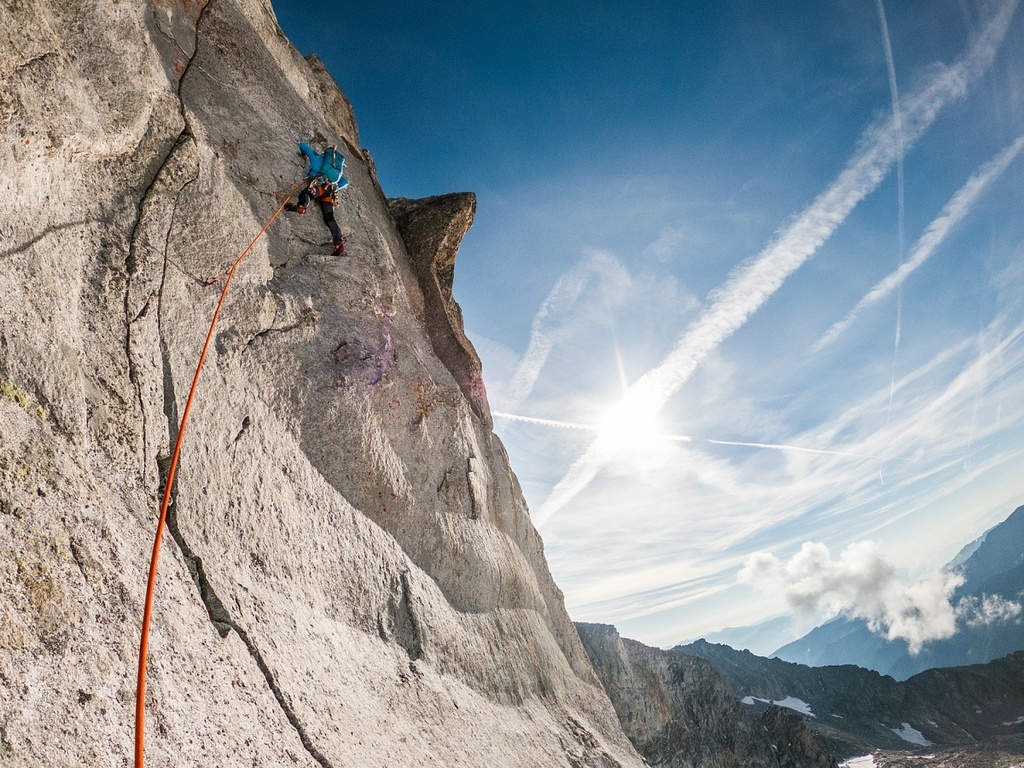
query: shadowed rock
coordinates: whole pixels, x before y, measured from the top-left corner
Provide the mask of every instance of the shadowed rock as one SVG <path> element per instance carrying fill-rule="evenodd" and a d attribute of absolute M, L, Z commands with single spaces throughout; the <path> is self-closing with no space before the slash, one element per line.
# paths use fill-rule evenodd
<path fill-rule="evenodd" d="M 841 758 L 861 755 L 881 749 L 894 750 L 922 745 L 937 748 L 992 742 L 1019 735 L 1024 708 L 1024 651 L 985 664 L 927 670 L 903 682 L 853 665 L 812 667 L 759 656 L 722 645 L 700 640 L 676 647 L 673 651 L 700 657 L 711 662 L 735 695 L 748 701 L 755 710 L 767 703 L 793 697 L 807 705 L 816 716 L 805 721 L 820 742 Z"/>
<path fill-rule="evenodd" d="M 678 652 L 662 650 L 620 637 L 614 626 L 576 623 L 580 636 L 629 738 L 651 766 L 667 768 L 746 768 L 753 766 L 784 768 L 835 768 L 836 762 L 817 742 L 800 716 L 774 705 L 758 716 L 741 703 L 708 661 Z"/>
<path fill-rule="evenodd" d="M 424 319 L 435 352 L 451 373 L 479 417 L 491 420 L 482 375 L 481 362 L 471 342 L 465 334 L 461 310 L 452 296 L 455 262 L 462 239 L 473 223 L 477 200 L 473 193 L 454 193 L 414 200 L 405 198 L 388 199 L 388 206 L 404 241 L 417 275 L 422 293 Z"/>

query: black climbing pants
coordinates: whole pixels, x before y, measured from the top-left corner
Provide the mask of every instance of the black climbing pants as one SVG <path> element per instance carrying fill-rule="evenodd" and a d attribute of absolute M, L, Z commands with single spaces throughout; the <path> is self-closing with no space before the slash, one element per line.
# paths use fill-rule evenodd
<path fill-rule="evenodd" d="M 334 204 L 328 200 L 319 199 L 318 202 L 320 207 L 323 220 L 331 233 L 333 242 L 336 245 L 344 241 L 344 239 L 334 214 Z M 304 207 L 308 206 L 311 200 L 311 196 L 308 189 L 303 189 L 298 196 L 298 204 Z"/>

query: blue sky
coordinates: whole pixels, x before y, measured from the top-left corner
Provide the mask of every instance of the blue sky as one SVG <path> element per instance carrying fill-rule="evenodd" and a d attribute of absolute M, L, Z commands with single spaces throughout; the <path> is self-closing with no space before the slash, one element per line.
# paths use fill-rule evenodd
<path fill-rule="evenodd" d="M 319 2 L 273 1 L 282 28 L 301 52 L 319 54 L 352 103 L 387 196 L 415 197 L 470 190 L 478 195 L 477 219 L 459 254 L 454 292 L 481 358 L 495 419 L 573 619 L 614 623 L 624 635 L 659 646 L 794 610 L 803 629 L 839 609 L 874 619 L 883 633 L 906 623 L 883 606 L 913 604 L 912 614 L 940 625 L 951 586 L 937 572 L 961 547 L 1024 502 L 1024 13 L 1015 0 L 666 2 Z M 925 641 L 948 628 L 918 627 Z"/>

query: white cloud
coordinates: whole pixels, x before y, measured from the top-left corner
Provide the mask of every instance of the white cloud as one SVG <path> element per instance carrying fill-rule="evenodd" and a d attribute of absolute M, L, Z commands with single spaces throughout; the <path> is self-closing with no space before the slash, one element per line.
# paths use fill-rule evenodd
<path fill-rule="evenodd" d="M 997 595 L 986 595 L 980 598 L 975 596 L 965 597 L 957 604 L 956 613 L 969 626 L 974 627 L 1012 621 L 1021 616 L 1023 608 L 1019 602 L 1007 600 Z"/>
<path fill-rule="evenodd" d="M 740 572 L 739 580 L 766 589 L 781 588 L 790 607 L 803 616 L 840 612 L 852 617 L 864 619 L 872 631 L 885 635 L 889 640 L 902 639 L 908 642 L 911 654 L 916 654 L 926 642 L 952 637 L 957 632 L 957 613 L 951 603 L 951 595 L 964 579 L 958 574 L 939 572 L 909 584 L 899 579 L 895 566 L 886 559 L 873 542 L 859 542 L 849 545 L 835 561 L 824 544 L 807 542 L 787 563 L 768 553 L 754 553 Z"/>

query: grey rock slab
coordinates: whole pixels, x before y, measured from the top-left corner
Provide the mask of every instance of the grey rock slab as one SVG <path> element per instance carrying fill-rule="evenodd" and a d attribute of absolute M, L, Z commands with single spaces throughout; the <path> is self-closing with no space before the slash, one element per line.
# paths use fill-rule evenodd
<path fill-rule="evenodd" d="M 31 0 L 0 6 L 0 297 L 0 764 L 66 766 L 131 764 L 137 656 L 146 577 L 162 486 L 192 378 L 227 269 L 279 207 L 304 172 L 295 142 L 332 143 L 346 154 L 350 186 L 341 194 L 337 217 L 349 240 L 346 257 L 329 256 L 329 235 L 316 214 L 281 214 L 238 267 L 206 360 L 184 440 L 157 582 L 149 660 L 146 755 L 150 765 L 640 766 L 568 617 L 503 448 L 492 430 L 484 392 L 465 385 L 480 370 L 449 289 L 456 251 L 470 220 L 449 215 L 432 228 L 404 231 L 396 225 L 347 101 L 317 59 L 303 58 L 283 35 L 264 0 L 154 0 L 138 3 Z"/>

